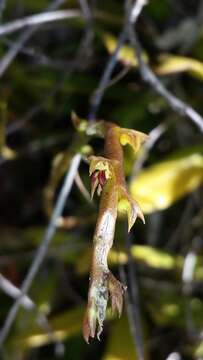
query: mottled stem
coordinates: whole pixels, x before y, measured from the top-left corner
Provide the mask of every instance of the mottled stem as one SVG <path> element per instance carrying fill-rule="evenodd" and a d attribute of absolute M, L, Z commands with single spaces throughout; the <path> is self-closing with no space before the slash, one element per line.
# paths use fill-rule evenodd
<path fill-rule="evenodd" d="M 112 310 L 117 310 L 120 316 L 122 311 L 124 286 L 117 280 L 109 270 L 107 261 L 109 251 L 113 244 L 117 215 L 120 202 L 124 201 L 124 211 L 128 216 L 129 231 L 138 216 L 143 219 L 143 215 L 136 202 L 129 196 L 124 174 L 123 154 L 122 145 L 129 143 L 135 150 L 139 149 L 144 134 L 138 133 L 133 130 L 123 129 L 112 123 L 105 123 L 105 144 L 104 148 L 105 152 L 105 157 L 98 157 L 92 156 L 90 160 L 90 174 L 92 178 L 92 197 L 97 187 L 97 192 L 101 197 L 98 216 L 93 241 L 93 250 L 89 289 L 88 296 L 88 303 L 83 325 L 83 335 L 86 341 L 89 342 L 89 337 L 94 337 L 97 333 L 98 340 L 102 331 L 109 297 L 110 297 Z"/>

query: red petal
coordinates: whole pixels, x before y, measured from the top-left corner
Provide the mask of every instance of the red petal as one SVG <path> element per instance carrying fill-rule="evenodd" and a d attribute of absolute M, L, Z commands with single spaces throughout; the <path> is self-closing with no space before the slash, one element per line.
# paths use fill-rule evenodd
<path fill-rule="evenodd" d="M 103 170 L 99 171 L 98 177 L 99 183 L 102 187 L 104 186 L 107 180 L 105 173 L 105 172 L 106 171 Z"/>

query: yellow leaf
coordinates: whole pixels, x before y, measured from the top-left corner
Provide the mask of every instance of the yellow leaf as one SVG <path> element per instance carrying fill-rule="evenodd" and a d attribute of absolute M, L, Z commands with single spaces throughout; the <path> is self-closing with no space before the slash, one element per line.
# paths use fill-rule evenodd
<path fill-rule="evenodd" d="M 135 58 L 135 53 L 133 48 L 127 45 L 124 45 L 120 50 L 118 54 L 118 60 L 122 62 L 124 64 L 128 66 L 130 66 L 137 67 L 138 63 L 136 57 Z M 104 32 L 106 33 L 102 33 L 102 39 L 105 46 L 108 52 L 111 54 L 114 52 L 117 46 L 117 38 L 112 35 L 113 34 L 108 33 Z M 147 57 L 146 54 L 143 54 L 143 60 L 147 61 Z"/>
<path fill-rule="evenodd" d="M 155 69 L 156 73 L 160 75 L 164 75 L 176 73 L 181 72 L 188 72 L 200 79 L 203 80 L 203 63 L 195 59 L 190 58 L 182 56 L 168 55 L 161 55 L 159 59 L 160 63 Z"/>
<path fill-rule="evenodd" d="M 183 263 L 183 258 L 180 256 L 176 256 L 173 254 L 168 253 L 170 252 L 163 251 L 153 247 L 142 245 L 133 245 L 131 248 L 131 253 L 133 258 L 139 263 L 143 263 L 148 266 L 155 269 L 174 270 L 181 271 Z M 83 274 L 89 271 L 91 260 L 91 252 L 90 247 L 81 253 L 75 265 L 76 267 L 76 272 L 79 274 Z M 109 253 L 108 259 L 110 266 L 117 265 L 122 264 L 122 265 L 126 264 L 128 260 L 128 256 L 126 252 L 122 250 L 118 251 L 111 249 Z M 196 275 L 200 275 L 195 278 L 202 278 L 202 263 L 196 270 Z"/>
<path fill-rule="evenodd" d="M 159 75 L 164 75 L 171 74 L 179 72 L 187 72 L 201 80 L 203 80 L 203 63 L 195 59 L 187 57 L 182 56 L 178 56 L 169 54 L 170 55 L 162 55 L 158 57 L 159 65 L 154 67 L 154 71 Z M 136 58 L 135 53 L 133 48 L 125 44 L 120 50 L 118 54 L 118 60 L 122 62 L 123 64 L 128 66 L 137 67 L 138 63 Z M 111 55 L 115 51 L 117 44 L 117 38 L 112 35 L 113 34 L 107 33 L 102 33 L 102 40 L 107 50 Z M 143 60 L 148 62 L 148 57 L 146 53 L 143 53 Z"/>
<path fill-rule="evenodd" d="M 174 158 L 155 164 L 144 170 L 130 183 L 130 191 L 134 199 L 139 203 L 141 208 L 144 213 L 150 213 L 159 210 L 165 209 L 172 205 L 176 201 L 185 195 L 195 190 L 203 181 L 203 154 L 197 149 L 192 149 L 189 153 L 185 153 Z"/>

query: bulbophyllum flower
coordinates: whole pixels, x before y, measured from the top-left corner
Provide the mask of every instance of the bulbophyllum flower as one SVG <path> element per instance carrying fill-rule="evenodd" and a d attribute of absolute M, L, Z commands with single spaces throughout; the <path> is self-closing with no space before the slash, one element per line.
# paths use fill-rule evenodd
<path fill-rule="evenodd" d="M 128 192 L 127 186 L 125 181 L 123 165 L 123 156 L 122 145 L 130 144 L 136 153 L 138 151 L 143 141 L 146 139 L 147 135 L 130 129 L 123 129 L 112 123 L 106 123 L 105 140 L 105 153 L 106 157 L 91 156 L 89 160 L 90 162 L 89 173 L 91 177 L 91 197 L 97 189 L 97 195 L 101 196 L 98 216 L 93 239 L 93 248 L 92 263 L 88 296 L 88 303 L 83 324 L 83 335 L 87 343 L 90 337 L 97 337 L 99 340 L 103 327 L 103 323 L 105 319 L 107 305 L 110 298 L 111 302 L 111 307 L 113 311 L 117 311 L 120 317 L 122 311 L 123 303 L 123 294 L 125 287 L 122 283 L 118 281 L 110 271 L 108 267 L 107 259 L 109 251 L 113 244 L 114 235 L 117 216 L 119 211 L 128 215 L 128 231 L 130 231 L 138 216 L 144 223 L 144 217 L 138 204 L 132 198 Z"/>

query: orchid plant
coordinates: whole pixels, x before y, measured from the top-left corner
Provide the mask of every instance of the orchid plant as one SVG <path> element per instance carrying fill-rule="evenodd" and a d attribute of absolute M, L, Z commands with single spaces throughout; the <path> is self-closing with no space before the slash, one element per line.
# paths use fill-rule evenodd
<path fill-rule="evenodd" d="M 123 151 L 122 146 L 129 144 L 136 153 L 139 150 L 141 145 L 147 138 L 147 134 L 130 129 L 122 128 L 113 123 L 103 121 L 93 122 L 89 124 L 84 120 L 79 119 L 75 113 L 72 117 L 74 123 L 79 130 L 84 131 L 89 135 L 97 134 L 105 138 L 104 153 L 105 157 L 97 156 L 89 156 L 89 174 L 91 178 L 91 197 L 93 197 L 96 190 L 100 199 L 99 211 L 93 238 L 93 245 L 92 260 L 88 298 L 88 302 L 83 324 L 83 336 L 88 344 L 90 337 L 94 338 L 95 336 L 99 339 L 103 329 L 103 324 L 106 314 L 108 300 L 110 297 L 112 311 L 117 311 L 120 317 L 122 311 L 123 303 L 123 295 L 125 287 L 121 282 L 116 279 L 109 269 L 107 260 L 109 251 L 113 244 L 117 216 L 120 211 L 127 213 L 128 223 L 128 231 L 130 231 L 138 216 L 144 223 L 144 217 L 139 205 L 130 195 L 127 188 L 124 172 Z"/>

